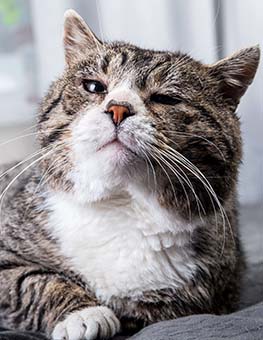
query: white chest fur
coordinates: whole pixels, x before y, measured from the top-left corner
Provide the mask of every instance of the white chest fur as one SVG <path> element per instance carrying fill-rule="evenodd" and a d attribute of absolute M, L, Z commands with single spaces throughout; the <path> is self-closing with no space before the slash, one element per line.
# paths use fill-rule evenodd
<path fill-rule="evenodd" d="M 160 207 L 157 201 L 152 197 L 139 196 L 134 199 L 127 195 L 120 195 L 104 202 L 82 206 L 62 194 L 54 194 L 49 199 L 49 205 L 52 211 L 50 218 L 50 230 L 60 243 L 62 254 L 70 259 L 73 269 L 81 273 L 86 278 L 98 297 L 106 301 L 113 295 L 122 296 L 138 295 L 147 290 L 154 290 L 169 287 L 177 287 L 181 285 L 194 274 L 195 268 L 194 261 L 190 256 L 189 245 L 190 233 L 194 226 L 187 224 L 171 213 Z"/>

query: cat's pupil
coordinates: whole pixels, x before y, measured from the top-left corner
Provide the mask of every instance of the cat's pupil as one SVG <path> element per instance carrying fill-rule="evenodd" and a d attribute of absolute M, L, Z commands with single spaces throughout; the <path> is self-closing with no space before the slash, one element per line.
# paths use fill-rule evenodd
<path fill-rule="evenodd" d="M 84 80 L 83 82 L 83 86 L 85 90 L 91 93 L 106 93 L 106 86 L 100 82 L 95 80 Z"/>
<path fill-rule="evenodd" d="M 181 101 L 181 99 L 177 97 L 173 97 L 168 95 L 155 93 L 156 94 L 152 94 L 150 98 L 151 102 L 152 102 L 165 105 L 175 105 L 180 103 Z"/>

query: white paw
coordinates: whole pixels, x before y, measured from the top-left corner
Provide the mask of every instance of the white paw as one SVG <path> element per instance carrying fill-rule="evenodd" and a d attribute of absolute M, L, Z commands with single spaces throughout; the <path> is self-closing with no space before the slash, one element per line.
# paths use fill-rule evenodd
<path fill-rule="evenodd" d="M 113 311 L 106 307 L 102 306 L 98 306 L 96 307 L 92 307 L 86 308 L 82 310 L 74 312 L 70 314 L 62 321 L 57 324 L 54 329 L 52 333 L 52 340 L 82 340 L 105 339 L 110 338 L 120 331 L 120 323 Z"/>

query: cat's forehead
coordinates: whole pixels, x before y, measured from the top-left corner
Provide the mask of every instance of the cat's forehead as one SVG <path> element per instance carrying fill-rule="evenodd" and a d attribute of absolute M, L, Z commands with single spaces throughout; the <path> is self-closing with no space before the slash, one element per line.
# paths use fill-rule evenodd
<path fill-rule="evenodd" d="M 79 67 L 81 73 L 84 69 L 94 75 L 98 74 L 109 81 L 114 81 L 118 82 L 124 79 L 126 80 L 130 79 L 133 83 L 134 81 L 138 87 L 143 89 L 146 85 L 154 83 L 164 86 L 168 84 L 172 85 L 181 81 L 187 73 L 196 72 L 196 66 L 194 60 L 187 55 L 177 52 L 156 51 L 142 48 L 132 45 L 124 43 L 115 43 L 109 44 L 105 44 L 103 49 L 97 50 L 83 63 L 81 63 Z"/>
<path fill-rule="evenodd" d="M 130 44 L 122 43 L 114 42 L 116 43 L 109 44 L 105 46 L 104 53 L 101 54 L 101 58 L 105 64 L 112 65 L 115 67 L 124 68 L 133 68 L 140 72 L 147 69 L 153 71 L 157 69 L 160 70 L 164 69 L 164 67 L 171 67 L 181 60 L 187 58 L 189 62 L 191 62 L 191 58 L 182 54 L 163 51 L 158 51 L 146 49 L 141 48 Z"/>

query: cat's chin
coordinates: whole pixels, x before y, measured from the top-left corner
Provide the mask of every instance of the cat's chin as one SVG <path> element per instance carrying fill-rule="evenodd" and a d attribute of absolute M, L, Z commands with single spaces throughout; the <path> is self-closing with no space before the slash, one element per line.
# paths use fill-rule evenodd
<path fill-rule="evenodd" d="M 127 150 L 127 149 L 119 140 L 115 139 L 114 139 L 104 144 L 100 147 L 98 148 L 97 152 L 102 152 L 110 149 L 111 151 L 120 152 L 126 152 Z"/>
<path fill-rule="evenodd" d="M 112 140 L 104 144 L 90 154 L 79 153 L 75 155 L 76 162 L 73 167 L 68 176 L 68 178 L 74 185 L 73 191 L 75 195 L 74 199 L 81 203 L 90 203 L 107 199 L 117 194 L 124 189 L 131 178 L 136 178 L 146 171 L 141 171 L 142 164 L 145 163 L 122 143 L 116 140 Z"/>
<path fill-rule="evenodd" d="M 96 153 L 98 154 L 99 158 L 102 157 L 110 164 L 114 167 L 121 168 L 135 161 L 135 158 L 137 158 L 137 156 L 131 149 L 118 139 L 114 139 L 104 144 L 103 146 L 99 147 Z"/>

